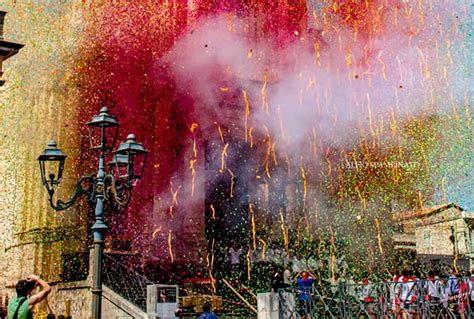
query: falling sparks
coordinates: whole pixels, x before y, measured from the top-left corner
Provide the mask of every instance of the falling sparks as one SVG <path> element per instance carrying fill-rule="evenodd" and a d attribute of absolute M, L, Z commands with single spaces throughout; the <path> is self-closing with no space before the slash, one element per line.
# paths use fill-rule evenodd
<path fill-rule="evenodd" d="M 227 151 L 229 144 L 230 143 L 226 143 L 223 148 L 221 155 L 221 162 L 220 173 L 223 173 L 225 168 L 225 160 L 227 156 L 228 156 Z"/>
<path fill-rule="evenodd" d="M 221 5 L 209 2 L 174 5 L 168 2 L 134 4 L 122 9 L 107 3 L 94 7 L 94 12 L 84 16 L 87 36 L 75 50 L 62 47 L 51 54 L 69 69 L 61 73 L 54 61 L 47 62 L 56 74 L 39 74 L 61 84 L 54 100 L 62 100 L 62 92 L 78 92 L 73 101 L 85 100 L 85 106 L 67 105 L 67 109 L 79 119 L 89 119 L 100 100 L 113 100 L 111 108 L 127 128 L 136 127 L 140 139 L 153 155 L 145 170 L 145 177 L 134 189 L 134 199 L 127 215 L 127 223 L 111 222 L 113 231 L 139 237 L 145 225 L 161 225 L 156 216 L 169 215 L 168 250 L 170 262 L 182 262 L 180 255 L 173 256 L 172 242 L 181 248 L 182 239 L 176 236 L 182 216 L 202 227 L 203 219 L 191 203 L 205 201 L 206 215 L 216 227 L 224 227 L 217 215 L 227 216 L 228 211 L 212 199 L 215 194 L 205 188 L 217 179 L 223 182 L 222 201 L 239 201 L 245 195 L 242 230 L 253 250 L 263 244 L 263 256 L 268 243 L 278 242 L 287 251 L 306 254 L 305 241 L 321 240 L 317 257 L 325 261 L 319 272 L 333 279 L 339 275 L 335 258 L 351 250 L 346 247 L 335 249 L 340 240 L 364 238 L 368 243 L 348 244 L 373 266 L 392 253 L 383 234 L 391 231 L 386 206 L 425 209 L 441 200 L 447 203 L 458 195 L 454 185 L 472 170 L 468 160 L 472 114 L 468 92 L 461 85 L 468 72 L 469 48 L 465 22 L 469 9 L 465 4 L 444 8 L 435 2 L 403 1 L 396 5 L 389 1 L 333 0 L 314 6 L 307 0 L 301 6 L 280 2 L 269 10 L 263 1 L 245 7 L 238 4 Z M 227 229 L 212 229 L 210 233 L 225 232 L 222 243 L 210 234 L 207 253 L 208 273 L 215 291 L 214 274 L 219 257 L 213 253 L 227 244 Z M 245 176 L 249 171 L 252 178 L 257 175 L 270 186 L 265 200 L 252 198 L 256 191 Z M 49 40 L 40 46 L 45 53 L 59 43 L 49 33 L 61 38 L 59 28 L 45 24 L 40 31 Z M 6 103 L 14 105 L 42 94 L 18 85 L 20 99 L 5 91 Z M 8 115 L 3 133 L 12 133 L 14 140 L 28 140 L 14 124 L 16 116 Z M 296 183 L 295 206 L 289 211 L 285 183 Z M 150 235 L 147 227 L 147 240 L 166 239 L 166 231 L 159 226 Z M 342 232 L 355 217 L 361 233 Z M 247 252 L 247 278 L 254 271 Z M 77 154 L 86 157 L 83 145 L 77 144 Z M 17 82 L 32 83 L 22 72 Z M 213 22 L 222 18 L 223 28 L 214 28 Z M 416 168 L 403 166 L 408 162 L 417 162 Z M 189 38 L 197 47 L 186 47 Z M 127 42 L 127 50 L 119 49 Z"/>
<path fill-rule="evenodd" d="M 207 265 L 209 278 L 211 282 L 211 287 L 213 292 L 215 293 L 216 291 L 216 279 L 215 279 L 213 274 L 215 257 L 214 253 L 215 249 L 215 239 L 211 239 L 211 247 L 210 251 L 206 256 Z"/>
<path fill-rule="evenodd" d="M 249 104 L 247 92 L 244 90 L 242 90 L 244 103 L 245 108 L 244 117 L 244 124 L 245 138 L 245 142 L 248 142 L 248 121 L 250 113 L 250 106 Z"/>
<path fill-rule="evenodd" d="M 263 79 L 263 84 L 261 90 L 262 108 L 267 112 L 265 113 L 269 114 L 269 106 L 266 91 L 267 87 L 268 77 L 267 73 L 265 73 Z"/>
<path fill-rule="evenodd" d="M 171 204 L 168 211 L 171 218 L 174 218 L 174 207 L 179 204 L 178 203 L 177 199 L 179 191 L 181 187 L 180 185 L 176 190 L 173 190 L 173 186 L 172 183 L 170 183 L 169 190 L 171 194 L 172 197 Z"/>
<path fill-rule="evenodd" d="M 229 197 L 232 198 L 234 197 L 234 180 L 235 176 L 233 172 L 229 169 L 228 170 L 228 171 L 230 175 L 230 188 Z"/>
<path fill-rule="evenodd" d="M 195 184 L 196 172 L 195 167 L 194 167 L 197 161 L 197 159 L 191 159 L 189 163 L 189 168 L 191 171 L 192 178 L 191 185 L 191 196 L 194 196 Z"/>
<path fill-rule="evenodd" d="M 210 207 L 211 211 L 211 217 L 214 221 L 216 218 L 216 212 L 214 207 L 211 203 Z"/>
<path fill-rule="evenodd" d="M 161 226 L 157 228 L 153 231 L 152 236 L 153 239 L 156 239 L 157 235 L 159 234 L 162 228 Z"/>
<path fill-rule="evenodd" d="M 262 248 L 261 256 L 262 260 L 265 260 L 267 245 L 267 244 L 263 239 L 259 238 L 259 242 L 261 242 L 263 247 Z"/>
<path fill-rule="evenodd" d="M 249 203 L 249 208 L 250 218 L 252 229 L 252 236 L 253 250 L 255 251 L 257 248 L 257 238 L 256 227 L 255 214 L 253 208 L 253 204 L 251 203 Z"/>
<path fill-rule="evenodd" d="M 331 281 L 334 282 L 335 282 L 335 256 L 336 252 L 335 239 L 333 228 L 334 227 L 330 226 L 330 232 L 331 236 L 330 243 L 330 263 L 331 277 Z"/>
<path fill-rule="evenodd" d="M 248 249 L 246 255 L 245 254 L 246 258 L 247 272 L 247 280 L 249 280 L 250 281 L 252 277 L 251 274 L 251 268 L 252 270 L 251 263 L 251 259 L 250 257 L 251 251 L 252 250 Z"/>
<path fill-rule="evenodd" d="M 380 223 L 378 218 L 375 218 L 375 224 L 377 231 L 378 246 L 379 248 L 380 253 L 383 257 L 384 253 L 382 245 L 383 240 L 382 242 L 381 228 Z"/>
<path fill-rule="evenodd" d="M 287 252 L 289 248 L 289 238 L 288 231 L 286 228 L 285 217 L 284 219 L 283 209 L 280 209 L 280 225 L 284 241 L 284 247 Z"/>

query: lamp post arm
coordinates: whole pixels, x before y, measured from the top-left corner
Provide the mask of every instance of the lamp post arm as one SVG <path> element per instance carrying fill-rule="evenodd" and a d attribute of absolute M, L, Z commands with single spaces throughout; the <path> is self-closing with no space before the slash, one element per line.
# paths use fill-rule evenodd
<path fill-rule="evenodd" d="M 94 187 L 85 187 L 82 185 L 85 181 L 89 181 L 93 186 L 94 182 L 94 178 L 91 176 L 85 176 L 80 178 L 76 185 L 73 195 L 66 201 L 58 200 L 54 204 L 53 197 L 54 192 L 49 192 L 49 199 L 50 205 L 53 209 L 57 211 L 61 211 L 66 209 L 74 205 L 79 196 L 86 194 L 89 200 L 91 200 Z"/>
<path fill-rule="evenodd" d="M 105 190 L 104 195 L 105 199 L 109 201 L 109 203 L 114 203 L 119 206 L 123 208 L 127 206 L 130 201 L 131 197 L 131 186 L 128 182 L 124 182 L 119 180 L 119 184 L 111 173 L 105 176 L 104 181 L 106 192 Z"/>

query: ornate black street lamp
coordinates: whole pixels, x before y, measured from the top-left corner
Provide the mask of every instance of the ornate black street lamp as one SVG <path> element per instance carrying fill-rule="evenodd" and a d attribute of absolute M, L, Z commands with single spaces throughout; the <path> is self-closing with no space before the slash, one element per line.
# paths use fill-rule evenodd
<path fill-rule="evenodd" d="M 54 201 L 54 194 L 61 181 L 66 157 L 58 147 L 55 141 L 50 141 L 47 147 L 38 158 L 40 166 L 42 182 L 48 192 L 51 207 L 57 211 L 63 210 L 72 206 L 81 195 L 85 195 L 89 202 L 95 204 L 95 222 L 92 227 L 94 240 L 94 261 L 92 295 L 92 318 L 97 319 L 101 318 L 101 307 L 102 281 L 101 274 L 104 239 L 107 227 L 104 221 L 104 204 L 106 200 L 113 207 L 124 207 L 129 203 L 131 196 L 131 190 L 138 180 L 142 177 L 148 151 L 144 149 L 143 145 L 136 142 L 135 136 L 131 133 L 126 139 L 116 150 L 112 152 L 117 138 L 119 125 L 114 116 L 109 114 L 107 108 L 103 107 L 98 115 L 94 116 L 91 121 L 87 123 L 91 148 L 98 153 L 99 163 L 96 175 L 89 175 L 80 178 L 70 199 L 65 202 L 58 200 Z M 113 153 L 112 160 L 108 163 L 109 169 L 106 173 L 105 159 L 110 153 Z"/>

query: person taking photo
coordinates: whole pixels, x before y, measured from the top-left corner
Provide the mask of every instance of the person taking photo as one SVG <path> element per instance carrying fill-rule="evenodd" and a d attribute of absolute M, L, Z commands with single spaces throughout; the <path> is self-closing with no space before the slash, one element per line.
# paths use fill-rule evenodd
<path fill-rule="evenodd" d="M 50 292 L 51 288 L 48 283 L 42 280 L 36 275 L 31 275 L 24 279 L 17 282 L 16 287 L 17 297 L 10 300 L 8 307 L 8 319 L 33 319 L 33 310 L 34 306 L 40 302 L 45 299 Z M 37 293 L 33 295 L 31 294 L 38 285 L 41 290 Z"/>

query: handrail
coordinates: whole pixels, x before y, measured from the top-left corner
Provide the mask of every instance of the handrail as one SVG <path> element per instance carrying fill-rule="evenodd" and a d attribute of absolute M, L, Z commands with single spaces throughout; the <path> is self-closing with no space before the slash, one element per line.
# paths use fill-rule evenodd
<path fill-rule="evenodd" d="M 103 272 L 103 283 L 109 288 L 141 309 L 146 311 L 147 286 L 154 284 L 154 283 L 124 264 L 107 255 L 104 255 Z"/>

